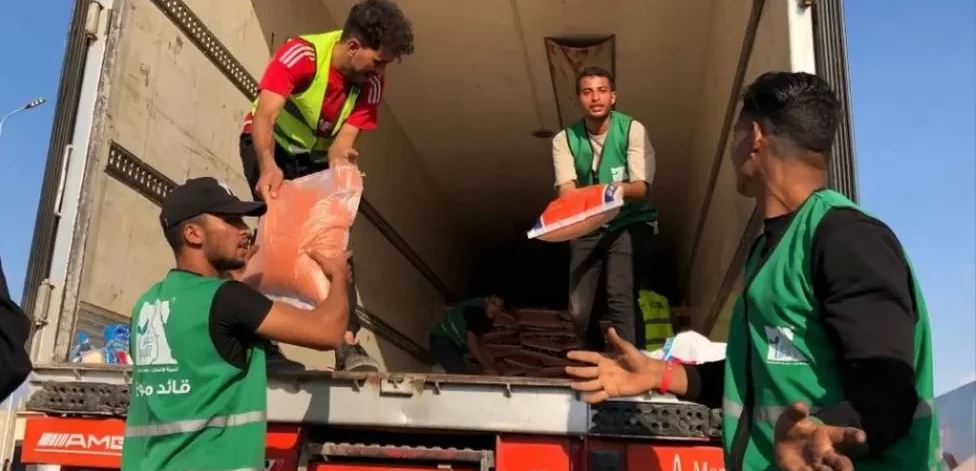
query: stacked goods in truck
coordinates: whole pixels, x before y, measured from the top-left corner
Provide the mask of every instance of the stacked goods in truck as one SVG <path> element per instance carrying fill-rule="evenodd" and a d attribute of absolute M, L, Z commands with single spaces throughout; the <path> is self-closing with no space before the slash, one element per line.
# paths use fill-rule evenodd
<path fill-rule="evenodd" d="M 308 254 L 314 251 L 326 256 L 335 256 L 347 251 L 350 228 L 356 216 L 363 189 L 363 178 L 358 168 L 352 165 L 338 165 L 333 168 L 284 182 L 280 188 L 277 197 L 268 201 L 267 212 L 258 225 L 255 251 L 241 277 L 242 281 L 250 285 L 272 299 L 283 301 L 304 309 L 310 309 L 328 296 L 329 282 L 318 265 Z"/>
<path fill-rule="evenodd" d="M 555 311 L 531 309 L 514 310 L 513 315 L 502 314 L 496 317 L 492 330 L 483 336 L 485 350 L 491 355 L 499 366 L 501 375 L 510 376 L 545 377 L 564 377 L 564 367 L 572 364 L 566 358 L 566 352 L 582 347 L 571 321 L 566 313 Z"/>
<path fill-rule="evenodd" d="M 622 186 L 615 184 L 595 185 L 573 190 L 553 200 L 542 213 L 536 224 L 528 233 L 528 237 L 551 242 L 559 242 L 574 239 L 592 232 L 616 217 L 624 203 Z"/>

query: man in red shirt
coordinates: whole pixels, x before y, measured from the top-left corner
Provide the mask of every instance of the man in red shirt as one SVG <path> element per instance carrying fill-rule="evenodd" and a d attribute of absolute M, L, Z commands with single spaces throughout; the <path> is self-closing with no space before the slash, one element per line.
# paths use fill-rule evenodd
<path fill-rule="evenodd" d="M 246 116 L 240 140 L 240 151 L 245 175 L 256 199 L 266 200 L 275 198 L 284 179 L 294 179 L 342 163 L 356 163 L 357 154 L 354 145 L 361 131 L 376 129 L 378 108 L 382 96 L 385 66 L 413 52 L 413 35 L 411 25 L 397 5 L 390 0 L 363 0 L 353 6 L 342 31 L 291 38 L 279 47 L 267 67 L 259 85 L 261 90 L 252 112 Z M 336 351 L 337 370 L 379 370 L 376 362 L 368 356 L 355 339 L 359 328 L 355 310 L 357 302 L 354 270 L 352 270 L 349 287 L 350 312 L 346 343 Z M 321 96 L 321 109 L 317 105 Z"/>

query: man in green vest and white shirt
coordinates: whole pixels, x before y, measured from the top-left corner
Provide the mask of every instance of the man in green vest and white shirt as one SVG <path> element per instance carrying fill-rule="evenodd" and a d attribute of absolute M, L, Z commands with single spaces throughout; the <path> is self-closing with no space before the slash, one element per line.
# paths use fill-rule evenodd
<path fill-rule="evenodd" d="M 764 218 L 764 231 L 751 248 L 744 274 L 744 289 L 732 312 L 725 360 L 693 366 L 648 359 L 613 332 L 609 333 L 619 355 L 609 359 L 593 352 L 571 352 L 569 357 L 592 365 L 567 370 L 580 380 L 572 384 L 590 403 L 658 389 L 723 410 L 722 428 L 727 470 L 924 470 L 941 469 L 938 423 L 933 406 L 933 363 L 929 316 L 913 268 L 892 230 L 838 192 L 826 189 L 829 156 L 843 107 L 827 83 L 817 76 L 804 73 L 770 72 L 761 76 L 745 90 L 740 116 L 733 130 L 731 157 L 739 193 L 756 200 L 757 209 Z"/>
<path fill-rule="evenodd" d="M 308 311 L 272 301 L 243 283 L 221 278 L 221 274 L 243 267 L 249 246 L 250 232 L 242 216 L 259 216 L 265 212 L 265 203 L 240 201 L 226 185 L 208 177 L 192 179 L 172 191 L 163 203 L 160 220 L 165 238 L 174 251 L 177 266 L 139 298 L 131 313 L 133 375 L 122 455 L 122 471 L 176 471 L 263 470 L 266 434 L 267 376 L 264 350 L 269 339 L 321 350 L 333 349 L 342 342 L 349 314 L 346 286 L 348 282 L 348 257 L 325 258 L 317 254 L 308 254 L 320 265 L 334 288 L 320 305 Z"/>
<path fill-rule="evenodd" d="M 275 198 L 282 182 L 320 171 L 341 162 L 356 163 L 355 143 L 361 132 L 376 129 L 384 82 L 384 72 L 387 65 L 414 51 L 412 26 L 392 0 L 362 0 L 351 8 L 343 29 L 326 33 L 304 35 L 287 39 L 277 50 L 269 63 L 259 84 L 260 92 L 245 120 L 240 139 L 240 151 L 245 175 L 251 187 L 255 199 Z M 378 365 L 357 342 L 356 337 L 360 327 L 356 315 L 351 315 L 345 342 L 336 352 L 337 368 L 345 370 L 377 371 Z M 353 313 L 358 303 L 353 269 L 349 297 Z M 273 348 L 269 353 L 281 359 L 277 349 Z"/>
<path fill-rule="evenodd" d="M 556 187 L 560 196 L 584 187 L 598 184 L 617 183 L 623 186 L 625 205 L 616 218 L 596 232 L 570 241 L 569 311 L 576 321 L 579 335 L 588 348 L 601 350 L 604 336 L 596 329 L 590 329 L 591 314 L 601 275 L 605 269 L 608 318 L 623 338 L 632 343 L 640 341 L 636 327 L 638 313 L 636 280 L 647 278 L 646 272 L 650 245 L 657 229 L 657 212 L 650 203 L 650 190 L 655 170 L 655 155 L 645 127 L 639 122 L 624 114 L 613 110 L 617 96 L 612 72 L 596 67 L 586 67 L 577 78 L 577 92 L 584 117 L 555 136 L 552 143 Z"/>

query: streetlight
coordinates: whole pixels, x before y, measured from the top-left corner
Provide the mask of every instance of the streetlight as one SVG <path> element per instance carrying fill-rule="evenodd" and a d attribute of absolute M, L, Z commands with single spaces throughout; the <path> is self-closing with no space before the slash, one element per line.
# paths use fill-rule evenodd
<path fill-rule="evenodd" d="M 2 136 L 2 131 L 4 122 L 10 117 L 15 114 L 19 112 L 32 109 L 37 107 L 45 103 L 46 99 L 43 97 L 37 97 L 20 107 L 8 113 L 2 118 L 0 118 L 0 136 Z"/>

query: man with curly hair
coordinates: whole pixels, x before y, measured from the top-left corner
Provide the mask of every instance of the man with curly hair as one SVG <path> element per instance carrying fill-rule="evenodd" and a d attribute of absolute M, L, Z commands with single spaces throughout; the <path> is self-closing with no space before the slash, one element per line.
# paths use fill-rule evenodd
<path fill-rule="evenodd" d="M 361 131 L 375 129 L 384 82 L 384 72 L 387 65 L 414 51 L 412 26 L 398 6 L 390 0 L 363 0 L 352 7 L 342 30 L 292 37 L 278 48 L 267 67 L 260 83 L 260 93 L 245 121 L 240 140 L 240 150 L 244 171 L 255 199 L 267 200 L 275 198 L 283 180 L 293 179 L 343 163 L 356 163 L 357 154 L 354 145 Z M 378 370 L 378 366 L 357 343 L 356 337 L 359 327 L 356 315 L 349 315 L 349 328 L 345 335 L 346 343 L 336 351 L 336 367 L 343 370 Z M 353 273 L 349 288 L 350 312 L 354 313 L 357 300 Z"/>

